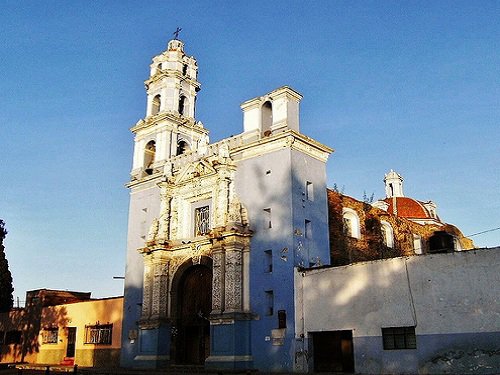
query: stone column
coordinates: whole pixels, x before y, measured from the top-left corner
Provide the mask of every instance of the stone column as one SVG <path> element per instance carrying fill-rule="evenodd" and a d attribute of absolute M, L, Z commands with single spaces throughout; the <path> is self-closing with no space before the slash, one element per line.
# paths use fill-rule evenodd
<path fill-rule="evenodd" d="M 215 227 L 220 227 L 225 226 L 226 222 L 226 217 L 228 212 L 229 206 L 229 189 L 230 179 L 226 175 L 225 171 L 219 171 L 220 175 L 217 184 L 217 195 L 215 209 Z"/>
<path fill-rule="evenodd" d="M 151 315 L 152 289 L 153 285 L 153 271 L 154 267 L 152 255 L 148 254 L 144 256 L 144 266 L 143 297 L 142 308 L 141 319 L 148 319 Z"/>
<path fill-rule="evenodd" d="M 231 243 L 225 246 L 225 278 L 224 282 L 225 288 L 225 302 L 224 306 L 225 312 L 233 312 L 242 311 L 243 293 L 242 295 L 243 283 L 243 267 L 242 244 L 232 240 Z"/>
<path fill-rule="evenodd" d="M 219 314 L 223 313 L 224 309 L 224 289 L 225 291 L 224 282 L 224 276 L 225 272 L 224 261 L 224 250 L 221 245 L 217 245 L 213 247 L 212 257 L 213 261 L 212 292 L 212 314 Z"/>
<path fill-rule="evenodd" d="M 154 261 L 154 278 L 152 292 L 152 302 L 151 307 L 152 313 L 152 317 L 157 318 L 163 318 L 167 317 L 167 302 L 169 267 L 169 259 L 161 254 L 155 254 Z"/>
<path fill-rule="evenodd" d="M 160 209 L 159 226 L 158 237 L 162 240 L 168 240 L 170 237 L 170 226 L 171 204 L 172 198 L 169 192 L 169 186 L 162 186 L 160 196 Z"/>
<path fill-rule="evenodd" d="M 169 238 L 173 239 L 177 239 L 178 235 L 178 225 L 179 219 L 178 221 L 179 211 L 179 198 L 177 197 L 173 197 L 171 201 L 171 211 L 170 230 L 170 234 Z"/>

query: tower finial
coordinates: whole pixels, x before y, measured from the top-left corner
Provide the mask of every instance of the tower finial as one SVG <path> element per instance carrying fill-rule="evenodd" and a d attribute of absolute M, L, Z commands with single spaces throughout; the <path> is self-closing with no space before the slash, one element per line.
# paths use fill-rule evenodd
<path fill-rule="evenodd" d="M 174 37 L 174 40 L 178 40 L 178 38 L 179 34 L 182 29 L 183 28 L 177 27 L 175 32 L 173 33 Z"/>

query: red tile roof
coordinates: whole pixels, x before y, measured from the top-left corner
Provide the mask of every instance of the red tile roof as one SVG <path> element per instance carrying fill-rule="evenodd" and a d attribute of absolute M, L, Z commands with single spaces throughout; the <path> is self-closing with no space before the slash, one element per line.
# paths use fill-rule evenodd
<path fill-rule="evenodd" d="M 403 197 L 396 197 L 397 215 L 401 217 L 410 218 L 421 219 L 432 218 L 431 216 L 422 203 L 418 201 L 411 198 Z M 394 212 L 393 207 L 394 198 L 387 198 L 383 200 L 390 205 L 387 210 L 391 214 Z"/>

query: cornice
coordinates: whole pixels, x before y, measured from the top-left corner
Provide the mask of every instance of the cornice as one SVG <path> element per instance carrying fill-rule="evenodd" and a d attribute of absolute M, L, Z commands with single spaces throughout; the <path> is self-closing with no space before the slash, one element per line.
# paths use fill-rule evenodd
<path fill-rule="evenodd" d="M 181 116 L 176 112 L 172 111 L 163 111 L 159 113 L 139 120 L 130 130 L 132 133 L 136 134 L 143 131 L 157 127 L 164 127 L 169 126 L 173 129 L 176 128 L 176 130 L 193 132 L 193 131 L 199 134 L 208 134 L 208 130 L 198 124 L 193 118 Z"/>
<path fill-rule="evenodd" d="M 293 130 L 288 130 L 270 136 L 262 138 L 253 142 L 236 147 L 231 150 L 231 154 L 234 158 L 235 161 L 239 161 L 244 160 L 286 148 L 290 148 L 305 153 L 314 158 L 323 162 L 326 162 L 329 156 L 334 150 L 331 148 L 304 135 Z"/>
<path fill-rule="evenodd" d="M 198 91 L 201 89 L 201 84 L 194 79 L 186 75 L 182 75 L 181 72 L 174 70 L 162 70 L 157 72 L 152 76 L 148 79 L 144 81 L 145 87 L 148 91 L 150 86 L 161 82 L 162 79 L 167 78 L 175 78 L 180 81 L 184 81 L 191 85 Z"/>

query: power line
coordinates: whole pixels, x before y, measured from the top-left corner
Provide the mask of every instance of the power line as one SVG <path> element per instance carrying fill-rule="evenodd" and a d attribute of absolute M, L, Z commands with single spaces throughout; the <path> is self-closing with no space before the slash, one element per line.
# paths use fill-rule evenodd
<path fill-rule="evenodd" d="M 494 228 L 480 232 L 476 233 L 466 236 L 466 237 L 470 237 L 486 233 L 498 230 L 500 230 L 500 227 L 496 227 L 498 228 Z"/>

